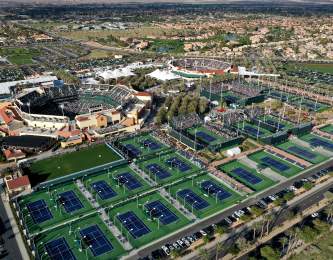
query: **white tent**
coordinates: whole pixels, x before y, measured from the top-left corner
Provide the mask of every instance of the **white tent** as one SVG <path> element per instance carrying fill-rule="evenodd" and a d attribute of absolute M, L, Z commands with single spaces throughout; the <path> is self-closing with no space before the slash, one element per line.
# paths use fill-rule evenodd
<path fill-rule="evenodd" d="M 181 78 L 181 77 L 175 74 L 168 70 L 162 70 L 158 69 L 147 75 L 149 76 L 156 79 L 163 81 L 171 80 Z"/>

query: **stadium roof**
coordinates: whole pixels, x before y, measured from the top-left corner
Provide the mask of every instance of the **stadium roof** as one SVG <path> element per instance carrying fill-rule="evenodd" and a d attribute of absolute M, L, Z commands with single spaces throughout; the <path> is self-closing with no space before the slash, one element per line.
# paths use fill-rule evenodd
<path fill-rule="evenodd" d="M 31 79 L 14 81 L 4 82 L 0 83 L 0 94 L 10 94 L 10 87 L 12 87 L 19 84 L 23 85 L 32 84 L 38 84 L 48 82 L 53 82 L 54 80 L 58 80 L 56 76 L 42 76 L 35 78 Z"/>
<path fill-rule="evenodd" d="M 158 69 L 147 75 L 149 76 L 156 79 L 163 81 L 165 81 L 175 79 L 181 78 L 180 76 L 175 74 L 168 70 L 162 70 Z"/>
<path fill-rule="evenodd" d="M 54 139 L 49 137 L 39 136 L 28 135 L 25 135 L 21 136 L 10 136 L 2 138 L 1 143 L 2 147 L 17 147 L 29 149 L 43 148 L 47 148 L 49 146 L 53 143 L 54 143 Z"/>

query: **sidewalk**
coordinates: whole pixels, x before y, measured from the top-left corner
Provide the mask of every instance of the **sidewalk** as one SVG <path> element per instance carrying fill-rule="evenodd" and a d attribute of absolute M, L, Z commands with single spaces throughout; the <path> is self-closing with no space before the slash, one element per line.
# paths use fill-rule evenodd
<path fill-rule="evenodd" d="M 20 253 L 22 257 L 24 260 L 29 259 L 30 259 L 30 257 L 28 253 L 22 237 L 18 227 L 14 216 L 10 206 L 9 203 L 10 202 L 7 202 L 3 194 L 2 193 L 1 197 L 4 207 L 6 213 L 8 217 L 9 223 L 12 228 L 15 239 L 20 251 Z"/>

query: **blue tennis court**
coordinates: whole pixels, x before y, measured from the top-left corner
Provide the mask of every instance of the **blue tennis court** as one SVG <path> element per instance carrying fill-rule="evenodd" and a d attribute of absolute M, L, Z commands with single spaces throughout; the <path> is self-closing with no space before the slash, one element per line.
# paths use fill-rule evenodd
<path fill-rule="evenodd" d="M 279 127 L 279 129 L 283 129 L 285 126 L 285 125 L 281 123 L 279 124 L 278 122 L 271 119 L 266 119 L 266 120 L 265 122 L 270 125 L 276 127 L 276 128 Z"/>
<path fill-rule="evenodd" d="M 161 146 L 156 142 L 150 139 L 147 139 L 143 141 L 143 145 L 147 147 L 152 150 L 157 150 L 161 148 Z"/>
<path fill-rule="evenodd" d="M 59 193 L 59 198 L 58 200 L 64 207 L 67 213 L 72 213 L 70 212 L 76 211 L 84 207 L 83 206 L 83 205 L 75 193 L 71 190 L 72 191 L 67 191 L 60 194 Z"/>
<path fill-rule="evenodd" d="M 257 133 L 259 137 L 260 136 L 264 134 L 263 132 L 259 130 L 259 131 L 258 133 L 258 128 L 253 127 L 248 125 L 245 125 L 243 130 L 245 130 L 245 132 L 253 136 L 257 136 Z"/>
<path fill-rule="evenodd" d="M 201 210 L 209 206 L 209 203 L 205 200 L 189 189 L 184 189 L 178 192 L 177 191 L 177 196 L 178 196 L 185 200 L 187 204 L 189 204 L 190 206 L 194 205 L 192 206 L 197 210 Z"/>
<path fill-rule="evenodd" d="M 222 188 L 220 187 L 215 183 L 209 180 L 208 180 L 201 182 L 201 188 L 210 195 L 211 195 L 218 196 L 216 197 L 220 200 L 223 200 L 231 196 L 231 194 Z"/>
<path fill-rule="evenodd" d="M 291 168 L 288 165 L 284 164 L 281 162 L 273 158 L 267 156 L 265 157 L 264 157 L 260 159 L 263 163 L 267 164 L 267 165 L 277 169 L 280 171 L 285 171 Z"/>
<path fill-rule="evenodd" d="M 136 216 L 134 212 L 130 211 L 127 212 L 119 215 L 117 215 L 117 217 L 125 228 L 128 230 L 133 237 L 135 239 L 140 237 L 151 232 L 149 228 Z"/>
<path fill-rule="evenodd" d="M 245 169 L 244 169 L 240 167 L 233 169 L 231 172 L 243 179 L 250 183 L 254 185 L 259 183 L 263 180 L 262 179 L 256 176 L 250 172 Z"/>
<path fill-rule="evenodd" d="M 314 147 L 321 146 L 330 150 L 333 150 L 333 144 L 328 141 L 318 138 L 316 138 L 314 137 L 309 140 L 311 146 L 316 146 Z"/>
<path fill-rule="evenodd" d="M 314 159 L 316 156 L 317 155 L 309 151 L 296 146 L 291 146 L 287 148 L 287 150 L 297 155 L 299 155 L 304 157 L 308 159 Z"/>
<path fill-rule="evenodd" d="M 197 137 L 208 143 L 212 142 L 216 140 L 216 138 L 210 135 L 205 132 L 201 131 L 199 131 L 196 133 L 196 137 Z"/>
<path fill-rule="evenodd" d="M 166 163 L 172 167 L 176 167 L 177 168 L 182 172 L 183 172 L 187 171 L 191 169 L 191 167 L 179 159 L 175 157 L 171 158 L 170 158 L 166 160 Z"/>
<path fill-rule="evenodd" d="M 127 172 L 125 173 L 120 174 L 116 177 L 120 184 L 121 184 L 126 186 L 129 190 L 133 190 L 138 188 L 142 186 L 142 185 L 131 173 Z"/>
<path fill-rule="evenodd" d="M 124 146 L 128 152 L 130 156 L 134 157 L 138 157 L 140 154 L 141 153 L 140 150 L 133 145 L 131 144 L 125 144 L 125 146 Z"/>
<path fill-rule="evenodd" d="M 155 163 L 147 165 L 146 164 L 146 169 L 150 172 L 157 176 L 160 179 L 164 179 L 170 177 L 171 175 L 168 171 L 164 169 L 159 165 Z"/>
<path fill-rule="evenodd" d="M 69 247 L 67 241 L 66 242 L 65 238 L 61 237 L 45 244 L 44 246 L 48 255 L 48 257 L 52 259 L 53 260 L 76 260 L 76 259 L 72 251 Z"/>
<path fill-rule="evenodd" d="M 113 248 L 112 244 L 109 241 L 97 225 L 93 225 L 84 229 L 80 230 L 80 235 L 84 244 L 85 245 L 90 248 L 90 249 L 95 257 L 111 251 Z"/>
<path fill-rule="evenodd" d="M 155 201 L 145 204 L 145 208 L 147 209 L 149 215 L 154 218 L 157 218 L 165 225 L 169 224 L 178 220 L 178 217 L 171 211 L 162 203 L 159 201 Z"/>
<path fill-rule="evenodd" d="M 53 218 L 53 217 L 47 205 L 43 199 L 27 204 L 27 208 L 35 224 L 38 224 Z"/>
<path fill-rule="evenodd" d="M 99 197 L 103 200 L 109 199 L 116 196 L 118 194 L 109 186 L 106 181 L 102 180 L 100 181 L 98 181 L 91 184 L 93 185 L 91 185 L 96 192 L 98 193 Z"/>

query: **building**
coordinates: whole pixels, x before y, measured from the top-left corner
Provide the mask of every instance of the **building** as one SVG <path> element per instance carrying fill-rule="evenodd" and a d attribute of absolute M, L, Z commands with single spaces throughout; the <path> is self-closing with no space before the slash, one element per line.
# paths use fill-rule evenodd
<path fill-rule="evenodd" d="M 4 155 L 7 161 L 16 161 L 20 159 L 22 159 L 26 157 L 26 155 L 22 150 L 16 149 L 18 150 L 12 149 L 5 149 L 3 152 Z"/>
<path fill-rule="evenodd" d="M 7 176 L 5 177 L 5 181 L 9 196 L 10 194 L 17 193 L 15 194 L 25 191 L 30 193 L 32 191 L 30 181 L 27 175 L 25 175 L 23 176 L 12 179 L 14 178 L 11 176 Z"/>

